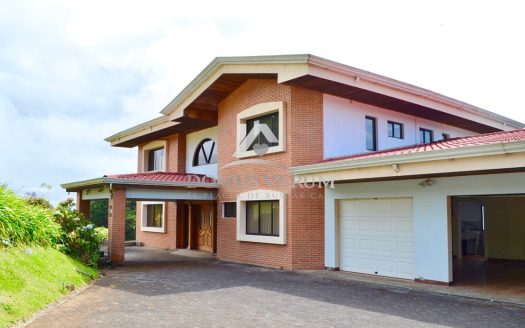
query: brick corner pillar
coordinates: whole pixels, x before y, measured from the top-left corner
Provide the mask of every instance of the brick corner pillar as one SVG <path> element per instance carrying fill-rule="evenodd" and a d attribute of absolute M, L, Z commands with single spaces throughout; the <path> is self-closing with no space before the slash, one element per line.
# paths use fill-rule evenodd
<path fill-rule="evenodd" d="M 124 263 L 125 247 L 125 229 L 126 207 L 126 189 L 124 188 L 114 187 L 111 193 L 111 197 L 108 204 L 108 228 L 109 232 L 108 253 L 113 265 L 121 265 Z"/>
<path fill-rule="evenodd" d="M 90 217 L 90 202 L 91 201 L 82 199 L 82 193 L 83 192 L 79 191 L 77 193 L 77 199 L 76 203 L 77 211 L 83 214 L 86 219 L 89 219 Z"/>

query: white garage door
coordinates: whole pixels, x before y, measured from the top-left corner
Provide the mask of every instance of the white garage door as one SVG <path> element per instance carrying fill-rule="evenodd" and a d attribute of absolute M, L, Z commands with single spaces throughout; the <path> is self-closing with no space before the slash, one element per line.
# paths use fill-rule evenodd
<path fill-rule="evenodd" d="M 414 279 L 412 198 L 384 198 L 382 199 L 367 199 L 343 200 L 339 201 L 340 245 L 340 270 L 410 279 Z"/>

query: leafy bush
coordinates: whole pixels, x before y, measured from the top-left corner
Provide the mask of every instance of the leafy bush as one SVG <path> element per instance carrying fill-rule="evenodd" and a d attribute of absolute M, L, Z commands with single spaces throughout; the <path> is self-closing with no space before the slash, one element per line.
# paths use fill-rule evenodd
<path fill-rule="evenodd" d="M 44 246 L 51 246 L 57 244 L 60 238 L 60 226 L 54 222 L 52 212 L 53 211 L 38 204 L 32 204 L 18 196 L 5 185 L 0 185 L 0 246 L 4 246 L 16 244 L 36 244 Z"/>
<path fill-rule="evenodd" d="M 88 265 L 95 266 L 98 264 L 100 246 L 104 241 L 104 236 L 101 230 L 95 230 L 95 226 L 86 219 L 83 214 L 76 210 L 74 201 L 71 199 L 59 203 L 54 213 L 55 220 L 62 227 L 61 232 L 62 250 L 67 254 L 79 259 Z"/>

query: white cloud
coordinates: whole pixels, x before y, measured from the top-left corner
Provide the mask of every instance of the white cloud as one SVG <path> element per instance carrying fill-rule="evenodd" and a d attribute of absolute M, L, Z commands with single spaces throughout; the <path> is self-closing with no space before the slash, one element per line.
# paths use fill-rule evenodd
<path fill-rule="evenodd" d="M 521 76 L 525 74 L 525 49 L 520 41 L 525 27 L 519 3 L 471 1 L 327 1 L 313 5 L 304 1 L 268 1 L 257 3 L 242 1 L 204 1 L 185 3 L 170 1 L 31 1 L 3 2 L 0 15 L 0 181 L 6 181 L 16 189 L 34 191 L 44 181 L 55 187 L 50 195 L 55 201 L 65 196 L 58 184 L 68 181 L 89 178 L 106 173 L 135 171 L 135 150 L 110 148 L 102 138 L 153 117 L 216 56 L 298 53 L 311 53 L 427 88 L 525 122 L 525 112 L 521 97 Z"/>

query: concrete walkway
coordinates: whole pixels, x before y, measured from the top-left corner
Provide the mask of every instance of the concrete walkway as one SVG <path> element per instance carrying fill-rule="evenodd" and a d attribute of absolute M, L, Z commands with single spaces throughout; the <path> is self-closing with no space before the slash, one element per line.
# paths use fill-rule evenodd
<path fill-rule="evenodd" d="M 419 292 L 411 290 L 336 279 L 307 274 L 228 263 L 206 258 L 195 258 L 173 254 L 169 252 L 133 247 L 126 250 L 126 266 L 106 271 L 106 275 L 84 291 L 60 305 L 50 308 L 27 326 L 32 327 L 276 327 L 302 327 L 306 326 L 327 327 L 520 327 L 525 327 L 525 307 Z"/>

